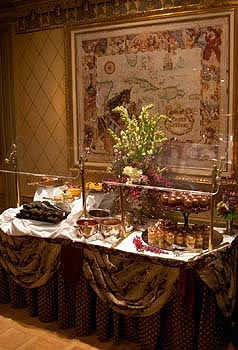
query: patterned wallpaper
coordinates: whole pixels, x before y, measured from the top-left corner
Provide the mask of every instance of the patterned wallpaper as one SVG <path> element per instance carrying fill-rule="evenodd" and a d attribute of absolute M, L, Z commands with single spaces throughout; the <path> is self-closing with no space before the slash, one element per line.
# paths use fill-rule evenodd
<path fill-rule="evenodd" d="M 65 74 L 66 60 L 64 46 L 64 24 L 75 25 L 103 22 L 107 23 L 109 19 L 125 19 L 133 20 L 140 15 L 144 18 L 149 15 L 160 14 L 168 14 L 186 10 L 190 11 L 234 5 L 238 4 L 237 0 L 216 1 L 212 0 L 92 0 L 62 0 L 56 1 L 48 0 L 39 5 L 39 2 L 29 1 L 27 6 L 19 6 L 20 2 L 16 1 L 15 75 L 16 101 L 16 117 L 19 170 L 39 173 L 68 175 L 68 151 L 67 146 L 69 142 L 67 138 Z M 34 189 L 27 185 L 28 178 L 23 176 L 20 179 L 20 190 L 23 195 L 31 195 Z"/>
<path fill-rule="evenodd" d="M 30 33 L 16 36 L 16 49 L 15 59 L 16 67 L 15 71 L 16 83 L 16 120 L 18 155 L 18 164 L 19 170 L 28 172 L 65 175 L 67 172 L 67 134 L 66 119 L 65 96 L 64 39 L 63 28 Z M 28 178 L 21 175 L 21 192 L 27 193 L 33 191 L 27 184 Z"/>

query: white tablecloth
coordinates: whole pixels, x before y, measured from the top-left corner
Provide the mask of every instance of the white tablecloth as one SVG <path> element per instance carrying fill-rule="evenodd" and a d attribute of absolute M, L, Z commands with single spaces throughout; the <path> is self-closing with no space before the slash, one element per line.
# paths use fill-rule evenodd
<path fill-rule="evenodd" d="M 133 242 L 134 237 L 137 236 L 141 237 L 143 231 L 137 230 L 132 230 L 124 239 L 119 242 L 115 237 L 109 237 L 106 241 L 103 237 L 100 232 L 97 233 L 87 239 L 80 236 L 76 224 L 76 222 L 82 214 L 82 201 L 80 199 L 74 201 L 71 212 L 66 219 L 56 224 L 49 223 L 25 219 L 20 219 L 15 216 L 22 208 L 10 208 L 4 211 L 0 216 L 0 228 L 5 234 L 16 236 L 33 236 L 41 238 L 58 238 L 69 239 L 75 242 L 83 242 L 110 247 L 114 246 L 117 249 L 129 252 L 154 256 L 159 256 L 165 259 L 176 259 L 186 261 L 201 254 L 201 253 L 185 252 L 180 253 L 171 251 L 167 251 L 167 254 L 156 253 L 149 251 L 137 252 L 136 248 Z M 223 234 L 223 240 L 220 246 L 216 248 L 222 247 L 226 244 L 230 244 L 236 236 L 230 236 Z M 215 229 L 223 233 L 225 229 L 217 228 Z M 202 254 L 207 254 L 206 250 Z"/>

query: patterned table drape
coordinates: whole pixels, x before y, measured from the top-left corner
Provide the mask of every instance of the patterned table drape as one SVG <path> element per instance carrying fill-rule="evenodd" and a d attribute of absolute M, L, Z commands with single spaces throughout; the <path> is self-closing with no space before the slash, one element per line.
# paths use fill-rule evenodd
<path fill-rule="evenodd" d="M 193 275 L 197 274 L 201 279 L 213 292 L 219 307 L 225 317 L 230 317 L 234 309 L 236 298 L 236 285 L 238 257 L 238 237 L 231 245 L 213 251 L 208 254 L 202 255 L 191 260 L 187 263 L 176 260 L 158 258 L 129 253 L 104 247 L 100 247 L 87 245 L 84 250 L 83 270 L 86 277 L 96 293 L 104 302 L 109 304 L 115 311 L 126 314 L 148 316 L 158 311 L 168 302 L 178 289 L 178 280 L 180 291 L 184 296 L 191 312 L 196 302 L 195 288 Z"/>
<path fill-rule="evenodd" d="M 8 302 L 9 297 L 12 305 L 28 307 L 32 316 L 38 316 L 41 321 L 46 322 L 57 320 L 60 328 L 74 327 L 78 336 L 84 336 L 96 329 L 99 341 L 104 341 L 112 337 L 116 345 L 123 338 L 138 342 L 143 350 L 221 350 L 223 346 L 225 323 L 235 307 L 237 281 L 236 276 L 238 255 L 237 238 L 232 244 L 186 262 L 125 252 L 109 248 L 68 241 L 47 240 L 34 237 L 9 237 L 0 233 L 0 302 Z"/>
<path fill-rule="evenodd" d="M 23 287 L 30 288 L 38 287 L 45 284 L 51 278 L 58 267 L 60 259 L 61 245 L 45 241 L 45 240 L 30 236 L 13 236 L 4 234 L 0 229 L 0 264 L 7 272 L 16 283 Z"/>
<path fill-rule="evenodd" d="M 193 270 L 197 272 L 199 276 L 206 286 L 210 288 L 213 293 L 215 297 L 220 310 L 225 317 L 230 317 L 233 313 L 237 296 L 237 281 L 238 259 L 238 236 L 232 243 L 232 244 L 219 249 L 215 250 L 197 258 L 193 259 L 190 264 Z"/>
<path fill-rule="evenodd" d="M 175 267 L 162 265 L 155 261 L 137 255 L 100 247 L 87 246 L 84 250 L 84 257 L 83 268 L 85 276 L 96 293 L 104 302 L 109 304 L 114 311 L 128 315 L 147 316 L 159 311 L 171 298 L 176 293 L 179 276 L 179 267 Z"/>

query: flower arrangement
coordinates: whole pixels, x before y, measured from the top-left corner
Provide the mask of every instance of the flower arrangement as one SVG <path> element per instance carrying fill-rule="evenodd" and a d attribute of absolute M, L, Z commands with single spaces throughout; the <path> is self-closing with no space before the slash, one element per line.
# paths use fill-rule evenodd
<path fill-rule="evenodd" d="M 221 217 L 227 221 L 232 221 L 237 218 L 238 218 L 238 184 L 236 180 L 236 176 L 234 172 L 233 173 L 230 180 L 226 180 L 226 183 L 223 182 L 223 186 L 221 187 L 222 193 L 222 197 L 221 201 L 218 202 L 216 206 L 216 214 L 220 217 Z"/>
<path fill-rule="evenodd" d="M 147 185 L 161 185 L 163 182 L 163 173 L 167 168 L 159 166 L 159 156 L 163 150 L 163 145 L 167 140 L 160 125 L 161 120 L 166 121 L 170 119 L 165 115 L 154 114 L 152 117 L 149 112 L 154 106 L 150 104 L 143 107 L 138 117 L 134 115 L 130 116 L 127 110 L 124 106 L 119 106 L 113 109 L 112 112 L 119 113 L 123 123 L 123 127 L 118 135 L 116 132 L 111 129 L 108 130 L 109 134 L 115 142 L 113 147 L 115 156 L 113 168 L 116 176 L 125 181 Z"/>
<path fill-rule="evenodd" d="M 123 126 L 119 133 L 111 129 L 107 130 L 114 142 L 113 146 L 115 158 L 111 169 L 111 173 L 114 181 L 118 181 L 130 184 L 134 184 L 148 186 L 153 186 L 170 187 L 170 182 L 169 178 L 170 170 L 160 164 L 160 156 L 164 148 L 164 145 L 167 139 L 161 127 L 161 122 L 167 122 L 171 119 L 163 114 L 158 114 L 150 115 L 149 111 L 155 106 L 151 104 L 142 107 L 139 116 L 129 115 L 128 110 L 123 106 L 119 106 L 113 109 L 112 112 L 119 113 Z M 145 207 L 145 203 L 148 203 L 148 193 L 151 199 L 158 199 L 159 194 L 158 191 L 149 191 L 136 186 L 128 189 L 127 202 L 129 202 L 132 208 L 142 212 Z M 143 200 L 147 195 L 147 201 Z"/>
<path fill-rule="evenodd" d="M 217 215 L 223 218 L 227 221 L 231 221 L 238 217 L 238 205 L 237 200 L 231 193 L 231 197 L 228 198 L 221 201 L 217 204 Z"/>

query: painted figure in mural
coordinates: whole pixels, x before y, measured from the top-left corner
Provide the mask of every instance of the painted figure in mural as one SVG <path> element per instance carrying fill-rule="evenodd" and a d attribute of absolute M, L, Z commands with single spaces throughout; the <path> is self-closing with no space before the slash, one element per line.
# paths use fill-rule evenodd
<path fill-rule="evenodd" d="M 206 45 L 204 49 L 203 56 L 204 60 L 206 60 L 208 61 L 211 57 L 213 51 L 219 63 L 220 62 L 221 54 L 220 45 L 222 44 L 221 35 L 221 31 L 216 29 L 217 28 L 209 27 L 208 26 L 206 36 L 205 34 Z"/>
<path fill-rule="evenodd" d="M 126 108 L 130 101 L 130 89 L 126 89 L 118 93 L 114 96 L 107 102 L 106 109 L 109 109 L 110 111 L 114 108 L 120 105 L 122 105 Z"/>
<path fill-rule="evenodd" d="M 216 139 L 216 135 L 217 133 L 215 128 L 211 126 L 210 126 L 205 129 L 205 136 L 204 143 L 206 144 L 210 144 L 210 145 L 215 143 L 217 141 Z"/>
<path fill-rule="evenodd" d="M 122 123 L 121 119 L 119 114 L 112 113 L 112 109 L 118 106 L 122 105 L 126 108 L 130 108 L 130 89 L 125 89 L 120 92 L 116 93 L 112 98 L 107 101 L 105 108 L 103 117 L 99 117 L 97 121 L 98 121 L 98 137 L 104 144 L 104 148 L 107 155 L 112 155 L 113 147 L 112 140 L 108 133 L 108 127 L 115 131 L 120 130 Z"/>

